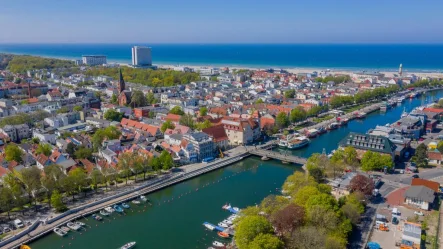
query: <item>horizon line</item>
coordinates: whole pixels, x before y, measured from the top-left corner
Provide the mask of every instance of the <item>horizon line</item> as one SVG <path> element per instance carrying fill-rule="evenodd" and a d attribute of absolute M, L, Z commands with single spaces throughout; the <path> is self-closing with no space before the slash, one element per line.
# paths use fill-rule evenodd
<path fill-rule="evenodd" d="M 383 43 L 379 42 L 371 43 L 357 42 L 353 43 L 345 42 L 338 42 L 326 43 L 322 42 L 302 43 L 278 43 L 270 43 L 266 42 L 262 43 L 237 42 L 229 43 L 203 43 L 195 42 L 197 43 L 185 42 L 181 43 L 169 42 L 156 42 L 152 43 L 146 42 L 38 42 L 34 43 L 26 42 L 4 42 L 6 43 L 0 42 L 0 45 L 68 45 L 107 45 L 131 45 L 135 46 L 139 44 L 167 45 L 198 45 L 202 46 L 207 45 L 443 45 L 443 42 L 407 42 L 401 43 L 393 42 Z"/>

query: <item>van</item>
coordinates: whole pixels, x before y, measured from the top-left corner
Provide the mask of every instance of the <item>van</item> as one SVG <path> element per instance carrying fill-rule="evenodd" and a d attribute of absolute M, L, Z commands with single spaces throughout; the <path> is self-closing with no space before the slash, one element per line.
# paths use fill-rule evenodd
<path fill-rule="evenodd" d="M 24 226 L 23 222 L 19 219 L 15 219 L 14 222 L 14 224 L 17 229 L 21 228 L 25 227 Z"/>

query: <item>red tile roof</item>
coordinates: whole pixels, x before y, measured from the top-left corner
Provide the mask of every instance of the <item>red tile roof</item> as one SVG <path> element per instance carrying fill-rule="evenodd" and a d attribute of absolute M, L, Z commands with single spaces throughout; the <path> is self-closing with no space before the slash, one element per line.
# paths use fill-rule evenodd
<path fill-rule="evenodd" d="M 437 182 L 432 181 L 419 178 L 413 178 L 412 181 L 411 186 L 425 186 L 435 191 L 436 192 L 438 192 L 440 184 Z"/>
<path fill-rule="evenodd" d="M 226 140 L 228 140 L 228 137 L 223 126 L 224 125 L 217 125 L 208 128 L 202 129 L 202 133 L 203 132 L 207 134 L 213 138 L 214 142 L 218 142 Z"/>
<path fill-rule="evenodd" d="M 165 116 L 165 120 L 167 120 L 178 123 L 181 117 L 180 115 L 179 115 L 168 113 L 166 117 Z"/>

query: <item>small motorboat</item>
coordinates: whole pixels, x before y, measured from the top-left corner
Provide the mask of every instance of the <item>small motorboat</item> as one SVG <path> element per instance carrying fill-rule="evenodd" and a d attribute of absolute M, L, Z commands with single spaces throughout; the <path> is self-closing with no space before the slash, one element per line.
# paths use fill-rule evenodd
<path fill-rule="evenodd" d="M 82 222 L 77 221 L 73 223 L 75 223 L 75 224 L 81 227 L 85 226 L 86 224 Z"/>
<path fill-rule="evenodd" d="M 130 242 L 126 244 L 119 248 L 122 249 L 129 249 L 135 247 L 136 243 L 137 242 Z"/>
<path fill-rule="evenodd" d="M 66 227 L 67 226 L 62 226 L 60 229 L 65 232 L 66 232 L 66 233 L 70 231 L 70 228 Z"/>
<path fill-rule="evenodd" d="M 223 222 L 219 222 L 218 225 L 220 227 L 224 228 L 228 228 L 229 226 L 229 225 Z"/>
<path fill-rule="evenodd" d="M 138 205 L 141 203 L 141 202 L 137 200 L 133 200 L 132 203 Z"/>
<path fill-rule="evenodd" d="M 102 217 L 96 214 L 94 214 L 93 213 L 92 218 L 98 221 L 102 221 L 104 219 Z"/>
<path fill-rule="evenodd" d="M 222 207 L 222 208 L 226 210 L 230 209 L 231 207 L 231 205 L 229 204 L 227 204 Z"/>
<path fill-rule="evenodd" d="M 228 238 L 231 236 L 227 233 L 223 232 L 219 231 L 218 233 L 217 231 L 217 235 L 222 238 Z"/>
<path fill-rule="evenodd" d="M 67 232 L 66 232 L 61 229 L 56 227 L 56 228 L 53 229 L 54 233 L 56 233 L 58 235 L 63 237 L 63 236 L 67 235 Z"/>
<path fill-rule="evenodd" d="M 141 200 L 146 202 L 148 199 L 143 195 L 141 195 L 140 198 Z"/>
<path fill-rule="evenodd" d="M 122 203 L 121 206 L 126 209 L 130 208 L 130 206 L 126 203 Z"/>
<path fill-rule="evenodd" d="M 226 219 L 221 222 L 225 223 L 229 225 L 232 225 L 233 224 L 231 220 Z"/>
<path fill-rule="evenodd" d="M 108 216 L 111 214 L 105 210 L 101 210 L 99 213 L 104 216 Z"/>
<path fill-rule="evenodd" d="M 232 209 L 237 212 L 239 212 L 241 210 L 237 207 L 233 207 Z"/>
<path fill-rule="evenodd" d="M 218 247 L 224 247 L 226 246 L 222 243 L 217 241 L 214 241 L 212 244 L 213 246 Z"/>
<path fill-rule="evenodd" d="M 216 227 L 211 224 L 206 222 L 202 224 L 208 229 L 211 230 L 211 231 L 215 229 L 215 228 Z"/>
<path fill-rule="evenodd" d="M 116 212 L 121 213 L 124 211 L 122 207 L 118 205 L 114 205 L 113 208 Z"/>
<path fill-rule="evenodd" d="M 116 210 L 112 207 L 106 207 L 104 210 L 109 213 L 112 213 Z"/>
<path fill-rule="evenodd" d="M 70 229 L 76 231 L 80 229 L 82 227 L 80 226 L 79 226 L 72 222 L 69 222 L 65 225 Z"/>

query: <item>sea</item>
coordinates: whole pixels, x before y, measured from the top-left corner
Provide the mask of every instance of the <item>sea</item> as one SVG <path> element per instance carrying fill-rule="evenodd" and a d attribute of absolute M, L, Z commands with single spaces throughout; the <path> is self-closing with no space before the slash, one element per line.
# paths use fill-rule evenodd
<path fill-rule="evenodd" d="M 81 59 L 81 55 L 106 55 L 109 62 L 126 63 L 131 63 L 131 47 L 136 45 L 141 46 L 148 46 L 152 48 L 152 54 L 154 65 L 185 65 L 194 66 L 198 65 L 213 66 L 249 67 L 254 68 L 304 68 L 354 70 L 393 71 L 398 70 L 399 65 L 403 64 L 404 71 L 425 72 L 443 72 L 443 44 L 147 44 L 137 43 L 139 44 L 0 44 L 0 52 L 7 53 L 22 54 L 69 59 Z"/>

